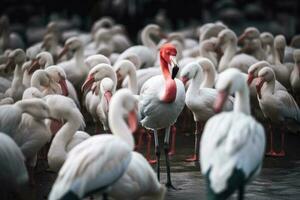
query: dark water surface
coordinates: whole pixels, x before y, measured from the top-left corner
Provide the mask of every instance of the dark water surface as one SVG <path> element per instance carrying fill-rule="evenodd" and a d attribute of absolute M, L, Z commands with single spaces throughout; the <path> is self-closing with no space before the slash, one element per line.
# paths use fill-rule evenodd
<path fill-rule="evenodd" d="M 284 158 L 274 158 L 266 157 L 264 161 L 264 165 L 261 173 L 258 178 L 254 180 L 251 184 L 246 187 L 246 200 L 292 200 L 300 199 L 300 135 L 287 134 L 286 141 L 286 150 L 287 156 Z M 193 135 L 178 133 L 176 141 L 176 154 L 171 157 L 171 165 L 173 183 L 179 190 L 168 190 L 166 199 L 171 200 L 177 199 L 179 200 L 206 199 L 205 194 L 205 183 L 203 177 L 200 172 L 200 168 L 197 163 L 188 163 L 183 161 L 186 157 L 192 153 L 193 147 Z M 44 170 L 40 170 L 35 173 L 36 183 L 36 187 L 31 192 L 30 199 L 35 199 L 39 200 L 46 199 L 48 194 L 55 179 L 56 174 Z M 166 182 L 165 169 L 163 168 L 161 182 Z M 161 135 L 159 139 L 163 139 L 163 135 Z M 161 162 L 164 168 L 164 160 Z M 237 199 L 234 195 L 231 199 Z M 162 153 L 162 159 L 164 156 Z"/>

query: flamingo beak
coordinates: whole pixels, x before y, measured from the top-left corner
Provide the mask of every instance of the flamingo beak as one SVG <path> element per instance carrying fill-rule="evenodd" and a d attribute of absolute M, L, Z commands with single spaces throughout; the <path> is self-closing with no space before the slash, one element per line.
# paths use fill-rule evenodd
<path fill-rule="evenodd" d="M 265 81 L 263 77 L 259 77 L 256 83 L 256 88 L 259 99 L 261 99 L 261 89 Z"/>
<path fill-rule="evenodd" d="M 92 85 L 95 81 L 95 79 L 93 75 L 94 74 L 89 75 L 88 77 L 82 86 L 81 90 L 83 91 L 81 92 L 85 92 L 91 89 Z"/>
<path fill-rule="evenodd" d="M 228 92 L 226 91 L 219 91 L 216 99 L 214 103 L 214 109 L 215 113 L 219 113 L 221 112 L 224 105 L 228 97 Z"/>
<path fill-rule="evenodd" d="M 107 113 L 109 110 L 109 106 L 112 95 L 111 91 L 106 91 L 104 94 L 105 100 L 106 98 L 107 108 Z"/>
<path fill-rule="evenodd" d="M 238 44 L 241 44 L 244 40 L 246 38 L 247 34 L 244 32 L 243 34 L 239 36 L 238 40 Z"/>
<path fill-rule="evenodd" d="M 186 85 L 189 79 L 186 77 L 184 76 L 179 79 L 184 83 L 182 84 Z"/>
<path fill-rule="evenodd" d="M 168 37 L 165 33 L 161 32 L 159 32 L 158 36 L 159 34 L 159 38 L 160 37 L 163 39 L 167 39 Z"/>
<path fill-rule="evenodd" d="M 255 78 L 253 73 L 251 71 L 248 75 L 247 84 L 250 85 L 254 79 Z"/>
<path fill-rule="evenodd" d="M 63 77 L 61 77 L 59 81 L 59 84 L 62 90 L 62 94 L 65 96 L 68 96 L 69 95 L 68 91 L 67 82 L 66 84 L 66 79 Z"/>
<path fill-rule="evenodd" d="M 28 71 L 29 74 L 33 74 L 33 72 L 40 68 L 40 65 L 38 59 L 36 59 L 32 61 Z"/>
<path fill-rule="evenodd" d="M 91 88 L 92 92 L 92 94 L 98 95 L 99 93 L 99 92 L 98 88 L 96 84 L 93 84 Z"/>
<path fill-rule="evenodd" d="M 133 134 L 137 129 L 137 125 L 138 127 L 137 122 L 137 118 L 136 111 L 134 110 L 130 112 L 129 111 L 128 118 L 128 124 L 129 128 Z"/>
<path fill-rule="evenodd" d="M 66 46 L 65 46 L 58 56 L 57 58 L 57 62 L 59 60 L 68 52 L 69 48 Z"/>
<path fill-rule="evenodd" d="M 170 62 L 172 69 L 172 74 L 171 75 L 172 79 L 175 79 L 176 76 L 179 70 L 179 69 L 176 58 L 175 56 L 170 56 Z"/>

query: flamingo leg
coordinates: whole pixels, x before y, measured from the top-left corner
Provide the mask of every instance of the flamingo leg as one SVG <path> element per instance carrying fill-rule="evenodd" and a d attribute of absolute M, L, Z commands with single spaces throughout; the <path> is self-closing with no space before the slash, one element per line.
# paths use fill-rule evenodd
<path fill-rule="evenodd" d="M 164 144 L 164 148 L 166 164 L 167 176 L 167 180 L 166 187 L 171 188 L 176 190 L 176 189 L 172 184 L 171 180 L 171 176 L 170 165 L 168 151 L 169 153 L 169 147 L 170 131 L 170 127 L 168 127 L 167 129 L 166 127 L 165 133 Z"/>
<path fill-rule="evenodd" d="M 270 139 L 270 150 L 265 154 L 268 156 L 275 156 L 276 154 L 275 150 L 274 152 L 273 143 L 273 130 L 271 124 L 269 124 Z"/>
<path fill-rule="evenodd" d="M 199 156 L 200 142 L 200 132 L 202 132 L 203 124 L 203 123 L 196 121 L 195 124 L 196 124 L 195 133 L 195 139 L 194 154 L 185 160 L 187 162 L 194 162 L 199 160 Z"/>
<path fill-rule="evenodd" d="M 157 160 L 156 159 L 152 160 L 151 157 L 151 148 L 152 138 L 151 133 L 147 132 L 147 142 L 146 157 L 147 161 L 151 164 L 156 164 L 157 162 Z"/>
<path fill-rule="evenodd" d="M 243 200 L 244 198 L 244 186 L 243 185 L 241 186 L 240 187 L 238 191 L 238 200 Z"/>
<path fill-rule="evenodd" d="M 285 144 L 285 134 L 284 129 L 285 131 L 285 126 L 281 126 L 281 149 L 278 155 L 279 156 L 283 157 L 284 155 L 285 157 L 285 152 L 284 148 Z"/>
<path fill-rule="evenodd" d="M 171 128 L 172 133 L 171 142 L 171 149 L 168 154 L 169 156 L 173 156 L 175 154 L 176 150 L 176 129 L 175 125 L 172 125 Z"/>
<path fill-rule="evenodd" d="M 160 182 L 160 150 L 158 138 L 157 131 L 158 130 L 154 130 L 154 134 L 155 146 L 155 152 L 157 161 L 156 165 L 157 177 Z"/>
<path fill-rule="evenodd" d="M 107 193 L 103 193 L 102 197 L 103 195 L 103 200 L 108 200 L 108 197 Z"/>
<path fill-rule="evenodd" d="M 143 144 L 143 138 L 145 131 L 144 129 L 140 129 L 136 132 L 138 132 L 137 136 L 138 134 L 138 141 L 136 147 L 135 146 L 136 151 L 140 151 Z"/>

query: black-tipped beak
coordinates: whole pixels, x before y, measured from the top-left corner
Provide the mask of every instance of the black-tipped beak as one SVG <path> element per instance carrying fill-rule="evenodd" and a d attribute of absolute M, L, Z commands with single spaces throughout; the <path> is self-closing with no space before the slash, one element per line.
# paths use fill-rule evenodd
<path fill-rule="evenodd" d="M 179 68 L 180 67 L 176 66 L 172 68 L 172 76 L 171 74 L 172 79 L 176 79 L 175 78 L 179 70 Z"/>
<path fill-rule="evenodd" d="M 171 76 L 173 80 L 176 76 L 179 70 L 178 63 L 177 65 L 176 57 L 174 56 L 170 56 L 170 62 L 172 69 L 172 73 Z"/>

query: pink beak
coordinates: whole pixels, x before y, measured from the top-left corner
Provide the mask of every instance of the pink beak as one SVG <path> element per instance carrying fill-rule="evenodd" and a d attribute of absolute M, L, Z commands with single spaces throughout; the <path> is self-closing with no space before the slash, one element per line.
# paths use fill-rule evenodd
<path fill-rule="evenodd" d="M 239 36 L 238 41 L 239 44 L 243 42 L 247 35 L 248 34 L 244 33 L 243 34 Z"/>
<path fill-rule="evenodd" d="M 128 115 L 128 124 L 129 128 L 133 134 L 137 129 L 137 118 L 136 113 L 135 111 L 131 111 Z"/>
<path fill-rule="evenodd" d="M 259 77 L 256 83 L 256 88 L 259 99 L 261 99 L 261 89 L 265 81 L 263 77 Z"/>
<path fill-rule="evenodd" d="M 33 74 L 33 72 L 37 70 L 40 66 L 38 60 L 36 59 L 37 60 L 33 60 L 28 71 L 29 74 Z"/>
<path fill-rule="evenodd" d="M 219 91 L 216 99 L 214 103 L 214 109 L 215 113 L 217 113 L 221 112 L 226 101 L 228 96 L 228 92 L 224 91 Z"/>
<path fill-rule="evenodd" d="M 93 74 L 92 74 L 88 76 L 86 80 L 82 86 L 81 90 L 83 91 L 81 92 L 85 92 L 91 89 L 93 82 L 95 82 L 95 78 L 94 78 Z"/>
<path fill-rule="evenodd" d="M 186 85 L 186 83 L 187 83 L 189 79 L 186 77 L 184 76 L 180 78 L 184 85 Z"/>
<path fill-rule="evenodd" d="M 247 84 L 250 85 L 254 79 L 255 78 L 253 73 L 250 72 L 248 75 L 248 77 Z"/>
<path fill-rule="evenodd" d="M 68 51 L 68 47 L 66 46 L 65 46 L 58 56 L 57 59 L 57 61 L 61 59 Z"/>
<path fill-rule="evenodd" d="M 65 78 L 63 77 L 62 76 L 59 82 L 60 86 L 62 90 L 62 94 L 65 96 L 68 96 L 69 92 L 68 94 L 68 89 Z"/>
<path fill-rule="evenodd" d="M 111 91 L 106 91 L 104 94 L 105 99 L 106 99 L 107 104 L 108 108 L 107 106 L 107 113 L 109 110 L 109 106 L 112 95 Z"/>

